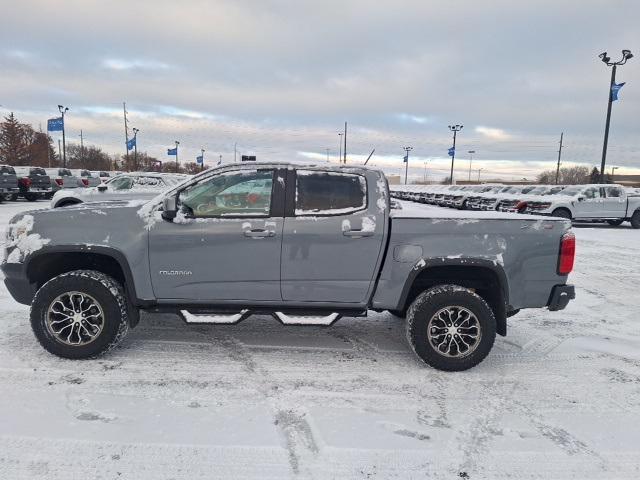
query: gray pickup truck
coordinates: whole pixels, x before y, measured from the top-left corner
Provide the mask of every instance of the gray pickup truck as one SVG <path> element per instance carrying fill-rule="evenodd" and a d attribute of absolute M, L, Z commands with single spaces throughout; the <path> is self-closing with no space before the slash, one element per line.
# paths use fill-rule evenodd
<path fill-rule="evenodd" d="M 563 309 L 575 295 L 573 286 L 565 284 L 574 260 L 575 242 L 568 220 L 494 212 L 466 212 L 419 205 L 391 209 L 387 182 L 382 171 L 363 167 L 313 166 L 275 163 L 225 166 L 203 172 L 149 201 L 112 201 L 24 213 L 13 218 L 8 229 L 3 269 L 7 288 L 16 301 L 31 305 L 31 324 L 36 337 L 47 351 L 66 358 L 91 358 L 114 347 L 139 320 L 139 311 L 178 313 L 187 323 L 234 324 L 253 314 L 270 314 L 284 324 L 330 325 L 342 316 L 366 316 L 368 311 L 389 311 L 406 319 L 407 340 L 419 358 L 435 368 L 452 371 L 468 369 L 482 361 L 491 350 L 496 334 L 507 335 L 507 318 L 524 308 Z"/>

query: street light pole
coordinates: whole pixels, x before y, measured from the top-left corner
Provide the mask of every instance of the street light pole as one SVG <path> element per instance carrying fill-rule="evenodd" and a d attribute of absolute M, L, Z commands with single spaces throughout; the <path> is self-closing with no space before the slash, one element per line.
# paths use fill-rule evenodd
<path fill-rule="evenodd" d="M 204 169 L 204 157 L 205 149 L 201 147 L 201 159 L 202 157 L 201 171 L 205 170 Z"/>
<path fill-rule="evenodd" d="M 610 123 L 613 97 L 613 90 L 615 83 L 616 71 L 618 66 L 624 65 L 627 61 L 633 57 L 633 55 L 630 50 L 624 49 L 626 50 L 622 50 L 622 59 L 617 62 L 611 62 L 607 52 L 600 53 L 599 57 L 603 63 L 612 67 L 611 77 L 609 86 L 607 111 L 604 137 L 602 155 L 600 174 L 602 184 L 605 180 L 605 170 L 608 141 Z"/>
<path fill-rule="evenodd" d="M 66 153 L 65 124 L 65 120 L 64 122 L 65 113 L 70 109 L 67 107 L 62 106 L 64 105 L 58 105 L 59 110 L 62 116 L 62 122 L 63 126 L 62 133 L 63 138 L 62 139 L 63 163 L 63 168 L 66 168 Z"/>
<path fill-rule="evenodd" d="M 455 149 L 456 147 L 456 140 L 457 132 L 461 130 L 463 127 L 463 125 L 457 124 L 453 125 L 448 125 L 449 130 L 453 132 L 453 148 L 451 164 L 450 180 L 450 184 L 453 185 L 454 179 L 453 177 L 454 173 Z"/>
<path fill-rule="evenodd" d="M 338 133 L 339 139 L 339 150 L 338 163 L 341 163 L 342 161 L 342 137 L 343 133 Z"/>
<path fill-rule="evenodd" d="M 175 142 L 176 154 L 176 173 L 179 173 L 179 169 L 178 152 L 178 147 L 180 143 L 180 142 L 176 140 Z"/>
<path fill-rule="evenodd" d="M 408 146 L 404 147 L 403 148 L 406 153 L 406 154 L 404 158 L 405 166 L 405 185 L 407 185 L 408 179 L 408 169 L 409 157 L 409 153 L 412 149 L 412 147 Z"/>
<path fill-rule="evenodd" d="M 478 168 L 478 183 L 480 183 L 480 176 L 481 172 L 483 169 L 484 168 L 480 168 L 479 170 Z"/>
<path fill-rule="evenodd" d="M 470 156 L 469 163 L 469 175 L 468 179 L 470 183 L 471 182 L 471 178 L 472 162 L 473 154 L 477 153 L 474 151 L 476 150 L 469 150 L 468 152 Z"/>
<path fill-rule="evenodd" d="M 611 180 L 612 183 L 616 183 L 614 181 L 614 178 L 615 170 L 619 168 L 620 167 L 612 167 Z"/>
<path fill-rule="evenodd" d="M 134 127 L 132 130 L 134 134 L 134 171 L 138 171 L 137 156 L 137 134 L 139 131 L 139 129 Z"/>

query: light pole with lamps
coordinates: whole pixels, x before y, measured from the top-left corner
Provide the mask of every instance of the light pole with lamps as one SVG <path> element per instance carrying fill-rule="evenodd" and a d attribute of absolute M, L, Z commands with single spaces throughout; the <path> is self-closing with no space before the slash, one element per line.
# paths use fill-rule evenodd
<path fill-rule="evenodd" d="M 65 128 L 65 124 L 64 120 L 65 114 L 69 109 L 68 107 L 64 107 L 63 105 L 58 105 L 58 107 L 62 117 L 62 142 L 63 164 L 63 168 L 66 168 L 66 149 Z"/>
<path fill-rule="evenodd" d="M 481 172 L 483 169 L 484 168 L 480 168 L 479 170 L 478 168 L 478 183 L 480 183 L 480 178 Z"/>
<path fill-rule="evenodd" d="M 405 167 L 405 185 L 407 184 L 408 180 L 408 167 L 409 153 L 412 149 L 412 147 L 408 146 L 404 147 L 403 148 L 403 149 L 406 153 L 404 157 Z"/>
<path fill-rule="evenodd" d="M 175 142 L 176 156 L 176 173 L 179 173 L 179 169 L 178 154 L 178 147 L 180 143 L 180 142 L 176 140 Z"/>
<path fill-rule="evenodd" d="M 134 171 L 138 171 L 137 158 L 137 134 L 139 131 L 139 129 L 134 127 L 132 130 L 134 134 Z"/>
<path fill-rule="evenodd" d="M 342 137 L 343 133 L 338 133 L 339 139 L 339 150 L 338 163 L 341 163 L 342 161 Z"/>
<path fill-rule="evenodd" d="M 475 150 L 469 150 L 468 152 L 470 156 L 469 161 L 469 179 L 468 177 L 469 183 L 471 180 L 472 160 L 474 154 L 476 153 Z"/>
<path fill-rule="evenodd" d="M 601 177 L 601 183 L 604 183 L 605 175 L 605 168 L 609 131 L 611 115 L 612 105 L 614 98 L 615 79 L 617 67 L 625 64 L 633 55 L 630 50 L 626 49 L 622 51 L 622 59 L 616 62 L 612 62 L 606 51 L 602 53 L 598 56 L 606 65 L 612 67 L 611 78 L 609 87 L 608 102 L 604 137 L 602 155 L 600 175 Z M 615 99 L 617 99 L 617 92 L 616 95 Z"/>
<path fill-rule="evenodd" d="M 611 176 L 611 182 L 614 183 L 614 178 L 615 170 L 619 169 L 619 167 L 614 166 L 613 168 L 612 166 L 611 173 L 612 171 Z"/>
<path fill-rule="evenodd" d="M 453 143 L 451 165 L 450 180 L 450 184 L 453 185 L 454 179 L 453 177 L 454 173 L 455 150 L 456 146 L 456 139 L 457 133 L 464 127 L 460 124 L 457 124 L 448 126 L 449 130 L 453 132 Z"/>

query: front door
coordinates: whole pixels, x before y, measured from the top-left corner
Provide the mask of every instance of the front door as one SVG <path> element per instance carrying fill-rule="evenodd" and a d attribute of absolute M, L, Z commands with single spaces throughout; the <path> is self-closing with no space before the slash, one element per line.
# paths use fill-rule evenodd
<path fill-rule="evenodd" d="M 173 299 L 215 303 L 221 301 L 280 301 L 280 260 L 283 224 L 283 183 L 274 181 L 275 169 L 239 169 L 219 173 L 206 177 L 178 193 L 178 216 L 172 221 L 159 221 L 150 229 L 150 267 L 154 293 L 158 299 Z"/>
<path fill-rule="evenodd" d="M 285 301 L 297 302 L 364 303 L 376 272 L 377 261 L 381 251 L 385 225 L 384 209 L 377 204 L 376 185 L 368 186 L 365 175 L 316 170 L 298 170 L 295 175 L 290 174 L 288 180 L 295 181 L 294 205 L 285 220 L 282 251 L 282 296 Z"/>
<path fill-rule="evenodd" d="M 581 200 L 576 201 L 575 205 L 576 214 L 576 218 L 600 218 L 604 216 L 603 205 L 603 199 L 601 193 L 601 189 L 598 187 L 589 187 L 584 190 L 581 196 Z"/>

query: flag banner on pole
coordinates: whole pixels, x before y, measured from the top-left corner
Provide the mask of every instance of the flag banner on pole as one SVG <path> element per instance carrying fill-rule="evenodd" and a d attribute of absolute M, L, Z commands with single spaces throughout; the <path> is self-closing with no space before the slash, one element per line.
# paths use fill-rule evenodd
<path fill-rule="evenodd" d="M 406 163 L 408 162 L 408 155 L 405 155 L 403 158 L 403 162 Z"/>
<path fill-rule="evenodd" d="M 196 157 L 196 163 L 199 164 L 203 164 L 203 156 L 201 155 Z"/>
<path fill-rule="evenodd" d="M 63 118 L 61 117 L 57 117 L 59 118 L 55 118 L 49 119 L 47 121 L 47 131 L 63 131 L 64 127 Z"/>
<path fill-rule="evenodd" d="M 619 84 L 613 84 L 611 88 L 611 93 L 612 101 L 614 101 L 618 100 L 618 94 L 620 90 L 625 84 L 627 82 L 623 82 Z"/>
<path fill-rule="evenodd" d="M 167 155 L 170 156 L 177 156 L 177 147 L 173 148 L 171 148 L 167 149 Z"/>
<path fill-rule="evenodd" d="M 448 149 L 448 155 L 452 157 L 455 155 L 455 149 L 452 147 Z"/>
<path fill-rule="evenodd" d="M 127 150 L 133 150 L 136 145 L 136 139 L 135 137 L 130 139 L 127 142 Z"/>

